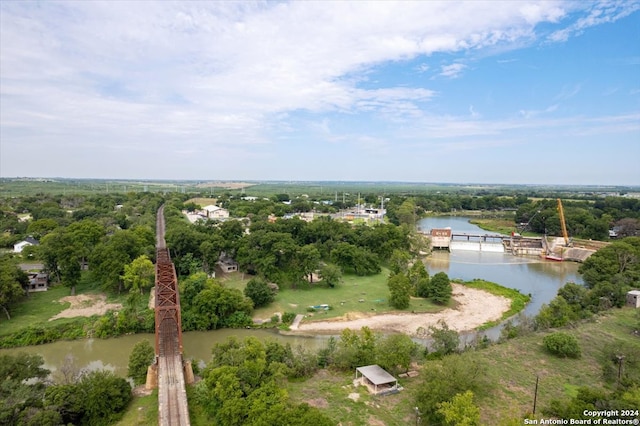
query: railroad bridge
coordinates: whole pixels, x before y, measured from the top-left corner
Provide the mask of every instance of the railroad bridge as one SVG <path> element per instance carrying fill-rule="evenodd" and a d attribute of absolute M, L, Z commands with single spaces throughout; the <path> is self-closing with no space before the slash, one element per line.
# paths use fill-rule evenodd
<path fill-rule="evenodd" d="M 165 224 L 164 219 L 164 205 L 158 211 L 157 217 L 156 266 L 155 289 L 155 363 L 149 367 L 147 378 L 147 388 L 158 387 L 159 415 L 159 425 L 176 426 L 190 426 L 185 384 L 193 382 L 193 374 L 190 363 L 184 362 L 183 357 L 181 318 L 177 277 L 164 237 Z"/>

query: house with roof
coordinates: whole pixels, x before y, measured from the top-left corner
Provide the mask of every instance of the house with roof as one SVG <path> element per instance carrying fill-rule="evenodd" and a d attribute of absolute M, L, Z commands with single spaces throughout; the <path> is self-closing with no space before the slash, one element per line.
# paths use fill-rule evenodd
<path fill-rule="evenodd" d="M 229 218 L 229 211 L 221 207 L 214 205 L 209 205 L 202 208 L 203 212 L 206 212 L 206 217 L 210 219 L 222 219 Z"/>
<path fill-rule="evenodd" d="M 47 291 L 49 282 L 48 278 L 48 274 L 40 272 L 36 273 L 28 273 L 29 278 L 29 282 L 28 291 L 31 292 L 36 292 Z"/>
<path fill-rule="evenodd" d="M 15 244 L 14 245 L 13 253 L 21 253 L 24 248 L 28 246 L 35 246 L 39 245 L 39 241 L 32 237 L 28 237 L 23 240 Z"/>

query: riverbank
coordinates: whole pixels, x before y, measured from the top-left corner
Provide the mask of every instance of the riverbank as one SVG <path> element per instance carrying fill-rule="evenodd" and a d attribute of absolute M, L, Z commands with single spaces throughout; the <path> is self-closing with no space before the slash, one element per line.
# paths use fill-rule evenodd
<path fill-rule="evenodd" d="M 347 328 L 356 330 L 366 326 L 375 331 L 404 333 L 413 336 L 420 336 L 431 326 L 443 320 L 452 329 L 458 331 L 469 331 L 490 323 L 501 320 L 506 312 L 510 312 L 512 305 L 512 300 L 505 296 L 493 294 L 489 291 L 473 288 L 460 283 L 452 283 L 455 308 L 448 308 L 436 313 L 388 313 L 375 315 L 359 312 L 349 313 L 341 317 L 329 320 L 306 322 L 301 323 L 296 329 L 291 328 L 291 333 L 302 334 L 336 334 Z"/>

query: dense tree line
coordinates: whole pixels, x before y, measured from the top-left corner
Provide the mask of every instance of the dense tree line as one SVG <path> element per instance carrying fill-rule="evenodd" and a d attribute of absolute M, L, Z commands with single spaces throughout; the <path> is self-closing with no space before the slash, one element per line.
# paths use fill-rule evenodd
<path fill-rule="evenodd" d="M 48 379 L 50 372 L 42 367 L 45 361 L 38 355 L 21 354 L 17 356 L 0 355 L 0 423 L 4 425 L 31 425 L 35 426 L 67 424 L 82 425 L 108 425 L 120 418 L 122 413 L 132 399 L 131 388 L 127 381 L 107 371 L 83 371 L 76 374 L 63 375 L 56 383 Z"/>
<path fill-rule="evenodd" d="M 248 226 L 243 221 L 231 220 L 220 223 L 213 221 L 199 222 L 193 225 L 186 222 L 177 207 L 165 208 L 167 220 L 166 239 L 179 275 L 187 275 L 202 268 L 212 273 L 221 254 L 234 258 L 239 264 L 241 270 L 281 285 L 295 286 L 308 284 L 311 280 L 311 274 L 326 264 L 336 264 L 343 273 L 351 273 L 359 275 L 368 275 L 380 272 L 382 263 L 391 256 L 394 249 L 409 249 L 408 230 L 388 224 L 350 226 L 352 225 L 323 216 L 309 223 L 296 217 L 289 219 L 279 219 L 274 222 L 254 218 Z"/>
<path fill-rule="evenodd" d="M 595 313 L 603 311 L 612 307 L 621 307 L 625 305 L 627 292 L 637 287 L 640 277 L 640 237 L 628 237 L 601 249 L 586 259 L 579 269 L 584 281 L 584 286 L 573 283 L 568 283 L 559 290 L 557 296 L 548 304 L 543 306 L 535 319 L 535 325 L 540 328 L 560 327 L 590 317 Z"/>

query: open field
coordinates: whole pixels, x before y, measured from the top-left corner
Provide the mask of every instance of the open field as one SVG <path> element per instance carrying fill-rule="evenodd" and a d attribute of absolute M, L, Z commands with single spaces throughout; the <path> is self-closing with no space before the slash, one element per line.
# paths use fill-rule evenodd
<path fill-rule="evenodd" d="M 217 202 L 217 198 L 213 198 L 195 197 L 185 201 L 185 205 L 186 204 L 193 202 L 193 203 L 202 207 L 209 205 L 215 205 Z"/>
<path fill-rule="evenodd" d="M 366 325 L 374 330 L 390 332 L 399 332 L 415 335 L 441 319 L 454 329 L 459 331 L 492 326 L 524 309 L 529 297 L 514 290 L 481 280 L 475 280 L 468 283 L 453 283 L 453 297 L 448 306 L 436 305 L 428 300 L 420 298 L 412 298 L 408 309 L 400 311 L 389 306 L 386 279 L 389 271 L 385 270 L 380 274 L 369 277 L 346 276 L 342 284 L 334 288 L 325 287 L 321 282 L 296 289 L 284 289 L 279 292 L 274 302 L 254 312 L 254 318 L 266 322 L 276 313 L 292 312 L 305 315 L 302 325 L 291 332 L 306 333 L 338 333 L 345 328 L 358 329 Z M 242 274 L 232 273 L 221 279 L 225 286 L 244 290 L 247 280 L 242 278 Z M 309 311 L 308 306 L 327 304 L 333 309 Z"/>
<path fill-rule="evenodd" d="M 501 234 L 508 235 L 517 230 L 514 223 L 513 218 L 509 219 L 505 218 L 474 218 L 469 221 L 470 223 L 478 226 L 484 230 L 492 232 L 496 232 Z"/>
<path fill-rule="evenodd" d="M 341 317 L 353 312 L 374 313 L 397 312 L 388 303 L 388 297 L 389 291 L 386 283 L 389 271 L 384 269 L 379 275 L 361 277 L 353 275 L 345 275 L 342 283 L 334 288 L 330 288 L 321 282 L 308 285 L 304 288 L 292 289 L 287 288 L 279 291 L 274 302 L 265 307 L 256 309 L 253 317 L 268 320 L 277 312 L 291 312 L 308 315 L 314 320 Z M 438 312 L 446 308 L 435 304 L 425 299 L 412 299 L 410 306 L 405 312 Z M 233 273 L 226 276 L 220 280 L 227 286 L 244 290 L 248 278 L 242 279 L 242 273 Z M 307 312 L 308 306 L 327 304 L 333 309 L 313 313 Z"/>
<path fill-rule="evenodd" d="M 7 320 L 3 311 L 0 317 L 0 336 L 14 333 L 31 326 L 38 326 L 44 328 L 53 327 L 63 323 L 74 322 L 77 317 L 68 309 L 73 306 L 71 302 L 80 303 L 76 308 L 88 308 L 95 305 L 115 307 L 114 305 L 123 304 L 126 299 L 126 292 L 118 296 L 105 297 L 95 283 L 91 281 L 91 273 L 84 272 L 80 282 L 76 289 L 76 296 L 70 297 L 70 289 L 60 284 L 51 286 L 48 291 L 42 292 L 30 293 L 28 298 L 24 298 L 21 302 L 14 305 L 10 310 L 11 320 Z M 91 314 L 90 310 L 85 310 L 86 314 Z M 56 315 L 58 319 L 52 320 Z"/>
<path fill-rule="evenodd" d="M 546 407 L 554 400 L 570 396 L 577 386 L 601 386 L 602 372 L 599 362 L 604 347 L 616 341 L 626 341 L 636 346 L 640 352 L 640 338 L 632 334 L 633 326 L 638 324 L 638 313 L 632 309 L 617 309 L 573 329 L 562 330 L 578 338 L 582 351 L 582 357 L 578 359 L 559 358 L 548 354 L 543 350 L 542 341 L 547 332 L 542 332 L 515 339 L 502 344 L 492 346 L 486 350 L 475 352 L 474 355 L 488 364 L 487 375 L 495 385 L 491 391 L 479 396 L 479 401 L 485 421 L 493 416 L 504 417 L 509 415 L 508 407 L 513 407 L 518 415 L 531 410 L 536 376 L 540 377 L 538 399 L 538 407 Z"/>
<path fill-rule="evenodd" d="M 60 303 L 59 299 L 69 295 L 69 289 L 60 285 L 51 288 L 45 292 L 31 293 L 28 298 L 12 307 L 10 312 L 11 316 L 11 320 L 7 320 L 3 312 L 0 318 L 0 335 L 8 334 L 29 326 L 39 323 L 47 322 L 48 319 L 58 314 L 70 306 L 70 303 Z"/>
<path fill-rule="evenodd" d="M 181 180 L 93 179 L 47 178 L 0 178 L 0 198 L 42 194 L 96 194 L 138 192 L 144 191 L 157 192 L 205 193 L 219 191 L 239 193 L 244 189 L 246 195 L 268 196 L 284 192 L 292 196 L 305 194 L 323 196 L 329 199 L 338 194 L 376 193 L 383 194 L 426 194 L 430 193 L 453 194 L 476 194 L 481 191 L 492 191 L 499 190 L 503 193 L 530 193 L 534 191 L 541 191 L 555 198 L 558 194 L 593 193 L 629 191 L 630 187 L 546 186 L 520 185 L 495 185 L 404 182 L 316 181 L 222 181 L 218 180 L 198 181 Z"/>

